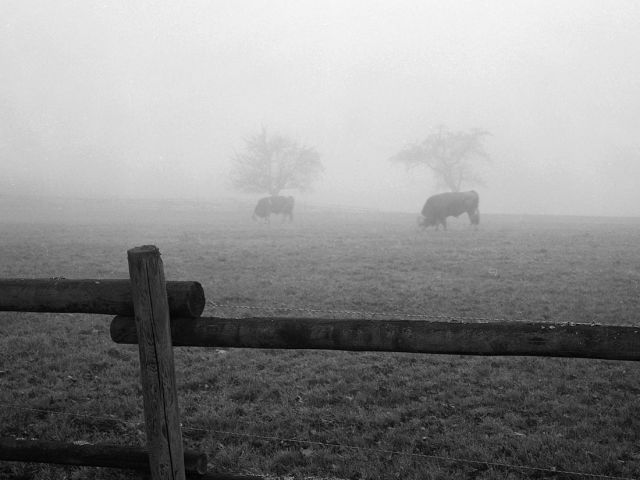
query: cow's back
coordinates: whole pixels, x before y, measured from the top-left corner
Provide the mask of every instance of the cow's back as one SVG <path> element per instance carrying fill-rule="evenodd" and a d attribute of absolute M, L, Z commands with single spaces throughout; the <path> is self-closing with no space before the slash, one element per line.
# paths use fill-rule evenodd
<path fill-rule="evenodd" d="M 272 196 L 271 199 L 271 211 L 275 214 L 281 214 L 292 219 L 293 215 L 294 201 L 294 197 L 292 196 L 284 197 L 286 196 Z"/>
<path fill-rule="evenodd" d="M 291 196 L 286 197 L 284 196 L 272 196 L 271 199 L 271 208 L 274 214 L 275 213 L 290 214 L 293 210 L 294 202 L 294 198 Z"/>

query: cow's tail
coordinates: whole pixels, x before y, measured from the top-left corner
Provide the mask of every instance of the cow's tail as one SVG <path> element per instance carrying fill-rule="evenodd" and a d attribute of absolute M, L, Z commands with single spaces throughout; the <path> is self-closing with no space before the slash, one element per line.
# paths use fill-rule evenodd
<path fill-rule="evenodd" d="M 480 222 L 479 203 L 479 197 L 478 193 L 474 190 L 469 191 L 474 195 L 475 199 L 474 204 L 475 202 L 475 210 L 471 213 L 469 215 L 471 222 L 472 225 L 477 229 L 478 226 Z"/>
<path fill-rule="evenodd" d="M 476 209 L 473 213 L 469 214 L 469 216 L 472 226 L 476 229 L 477 229 L 480 222 L 480 216 L 479 209 L 476 208 Z"/>

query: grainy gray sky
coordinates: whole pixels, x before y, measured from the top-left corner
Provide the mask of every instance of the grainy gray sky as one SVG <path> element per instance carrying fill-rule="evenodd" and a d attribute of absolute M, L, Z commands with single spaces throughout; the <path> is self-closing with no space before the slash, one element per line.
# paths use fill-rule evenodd
<path fill-rule="evenodd" d="M 263 128 L 287 135 L 318 150 L 327 171 L 312 193 L 297 196 L 303 201 L 418 212 L 427 196 L 437 191 L 428 172 L 409 173 L 386 160 L 410 142 L 419 141 L 441 123 L 454 130 L 482 127 L 493 133 L 485 143 L 494 160 L 483 168 L 486 186 L 478 186 L 483 212 L 544 214 L 640 215 L 640 3 L 635 0 L 435 1 L 310 0 L 282 1 L 70 1 L 2 0 L 0 12 L 0 193 L 19 194 L 209 199 L 234 194 L 228 183 L 229 157 L 243 147 L 243 139 Z"/>

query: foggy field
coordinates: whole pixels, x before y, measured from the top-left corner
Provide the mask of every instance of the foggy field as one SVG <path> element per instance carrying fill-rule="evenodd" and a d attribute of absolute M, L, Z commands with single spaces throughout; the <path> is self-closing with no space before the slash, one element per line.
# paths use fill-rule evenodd
<path fill-rule="evenodd" d="M 0 208 L 0 277 L 128 278 L 126 249 L 152 243 L 161 250 L 167 280 L 201 281 L 209 303 L 204 315 L 243 317 L 293 314 L 322 317 L 387 318 L 404 314 L 531 321 L 637 324 L 640 310 L 640 219 L 482 215 L 479 231 L 469 228 L 467 218 L 451 219 L 449 231 L 418 231 L 414 214 L 298 205 L 293 224 L 274 217 L 270 225 L 250 221 L 252 206 L 241 202 L 180 203 L 33 201 L 11 203 L 7 199 Z M 180 405 L 186 446 L 208 452 L 212 467 L 230 472 L 332 476 L 342 478 L 575 478 L 534 468 L 629 477 L 640 476 L 640 371 L 635 363 L 587 360 L 302 351 L 181 348 L 175 350 Z M 109 442 L 140 445 L 144 441 L 137 347 L 113 344 L 109 337 L 109 316 L 0 313 L 0 436 L 69 441 Z M 67 469 L 0 462 L 0 478 L 14 473 L 22 478 L 130 478 L 120 472 L 94 469 Z M 502 468 L 495 464 L 530 467 L 524 470 Z"/>
<path fill-rule="evenodd" d="M 0 278 L 128 279 L 127 249 L 150 244 L 160 248 L 167 280 L 200 281 L 208 300 L 204 315 L 237 318 L 278 316 L 361 320 L 402 319 L 578 323 L 640 326 L 640 94 L 640 1 L 526 0 L 499 2 L 402 0 L 398 2 L 344 1 L 138 2 L 4 0 L 0 10 Z M 175 348 L 177 383 L 186 446 L 206 451 L 215 470 L 328 480 L 579 478 L 575 472 L 640 479 L 640 367 L 630 362 L 548 358 L 195 348 Z M 0 437 L 144 445 L 145 441 L 137 346 L 112 343 L 108 316 L 0 312 Z M 0 463 L 0 478 L 38 479 L 130 478 L 121 472 Z M 420 230 L 416 222 L 419 211 L 426 225 L 461 211 L 481 220 L 475 231 L 465 215 L 449 220 L 449 231 Z M 250 217 L 293 212 L 293 222 L 253 222 Z"/>

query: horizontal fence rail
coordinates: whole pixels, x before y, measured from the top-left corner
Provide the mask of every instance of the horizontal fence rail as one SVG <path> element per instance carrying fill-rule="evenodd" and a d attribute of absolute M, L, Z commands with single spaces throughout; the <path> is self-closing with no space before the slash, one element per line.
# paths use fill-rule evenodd
<path fill-rule="evenodd" d="M 147 449 L 136 447 L 128 447 L 109 444 L 87 444 L 65 443 L 55 441 L 23 440 L 0 438 L 0 459 L 10 461 L 34 462 L 81 466 L 93 466 L 135 470 L 143 472 L 150 472 L 149 453 Z M 186 474 L 201 475 L 207 472 L 207 455 L 196 451 L 187 450 L 183 453 Z"/>
<path fill-rule="evenodd" d="M 131 282 L 129 279 L 55 279 L 0 279 L 0 311 L 67 313 L 86 313 L 134 316 Z M 205 304 L 205 296 L 201 283 L 192 281 L 167 281 L 166 285 L 170 314 L 177 317 L 196 318 L 202 314 Z"/>
<path fill-rule="evenodd" d="M 561 324 L 526 322 L 455 322 L 408 320 L 372 320 L 289 318 L 253 318 L 233 319 L 204 317 L 197 319 L 171 318 L 172 346 L 228 347 L 278 349 L 315 349 L 361 351 L 376 351 L 445 354 L 566 357 L 639 361 L 640 357 L 640 327 L 566 323 Z M 132 317 L 116 316 L 111 323 L 111 339 L 117 343 L 137 344 L 135 323 Z"/>

